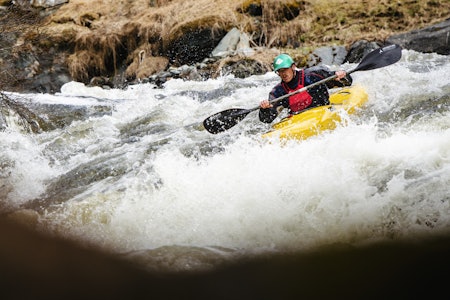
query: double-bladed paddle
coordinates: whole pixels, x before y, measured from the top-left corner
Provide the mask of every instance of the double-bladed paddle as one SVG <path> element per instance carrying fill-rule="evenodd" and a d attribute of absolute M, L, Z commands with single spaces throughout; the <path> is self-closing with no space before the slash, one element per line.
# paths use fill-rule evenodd
<path fill-rule="evenodd" d="M 357 67 L 346 73 L 349 74 L 358 71 L 372 70 L 390 65 L 400 60 L 401 56 L 401 46 L 394 44 L 392 44 L 372 51 L 365 56 L 363 58 Z M 259 106 L 249 109 L 233 108 L 222 111 L 210 116 L 203 121 L 203 125 L 208 132 L 215 134 L 228 130 L 242 120 L 251 112 L 261 108 Z M 271 104 L 298 93 L 303 92 L 312 87 L 319 85 L 336 78 L 338 76 L 334 75 L 304 87 L 291 93 L 279 97 L 270 101 Z"/>

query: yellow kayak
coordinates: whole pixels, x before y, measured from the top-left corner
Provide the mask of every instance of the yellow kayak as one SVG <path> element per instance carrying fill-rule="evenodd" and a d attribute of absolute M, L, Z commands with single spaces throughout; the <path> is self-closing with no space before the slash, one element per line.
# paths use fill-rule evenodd
<path fill-rule="evenodd" d="M 263 135 L 264 138 L 273 137 L 278 137 L 282 139 L 305 139 L 311 136 L 316 135 L 326 130 L 331 130 L 336 128 L 337 124 L 342 122 L 340 115 L 344 109 L 349 114 L 354 113 L 356 107 L 360 107 L 367 101 L 368 95 L 362 87 L 358 86 L 353 86 L 341 89 L 337 92 L 330 95 L 330 105 L 317 107 L 306 110 L 298 114 L 288 117 L 273 125 L 272 130 Z"/>

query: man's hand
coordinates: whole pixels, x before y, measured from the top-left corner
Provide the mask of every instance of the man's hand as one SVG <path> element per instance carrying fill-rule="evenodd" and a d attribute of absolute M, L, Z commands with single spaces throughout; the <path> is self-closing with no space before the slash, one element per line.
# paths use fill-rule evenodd
<path fill-rule="evenodd" d="M 260 107 L 264 109 L 273 107 L 273 105 L 268 101 L 270 100 L 263 100 L 262 102 L 261 100 Z"/>
<path fill-rule="evenodd" d="M 339 70 L 335 72 L 336 77 L 337 75 L 337 80 L 339 80 L 345 77 L 348 74 L 343 70 Z"/>

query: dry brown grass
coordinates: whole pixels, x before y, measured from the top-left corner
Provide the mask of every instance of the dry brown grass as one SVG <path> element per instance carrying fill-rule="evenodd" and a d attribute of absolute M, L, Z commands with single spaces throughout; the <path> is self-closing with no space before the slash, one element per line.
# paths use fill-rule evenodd
<path fill-rule="evenodd" d="M 120 1 L 103 0 L 72 0 L 67 4 L 62 6 L 47 24 L 43 31 L 57 41 L 63 42 L 70 36 L 74 37 L 74 52 L 69 62 L 70 74 L 77 80 L 94 75 L 98 72 L 115 72 L 117 67 L 124 62 L 131 64 L 137 57 L 136 52 L 145 49 L 147 56 L 160 56 L 170 43 L 185 33 L 197 29 L 210 29 L 212 33 L 237 27 L 251 36 L 253 44 L 257 46 L 284 48 L 289 49 L 296 48 L 305 51 L 315 47 L 330 44 L 349 45 L 355 41 L 361 39 L 382 41 L 390 35 L 430 25 L 450 17 L 450 1 L 446 0 L 423 1 L 419 0 L 304 0 L 223 0 L 219 1 L 203 0 L 127 0 Z M 250 7 L 261 7 L 261 15 L 253 16 L 248 13 Z"/>
<path fill-rule="evenodd" d="M 327 42 L 336 42 L 344 44 L 348 44 L 360 39 L 377 40 L 383 40 L 393 34 L 423 27 L 439 22 L 450 16 L 450 1 L 446 0 L 434 0 L 430 1 L 412 0 L 400 0 L 396 1 L 382 0 L 363 0 L 359 1 L 343 0 L 311 0 L 312 5 L 315 16 L 315 22 L 311 32 L 307 32 L 305 37 L 318 43 Z M 313 33 L 323 37 L 321 38 L 314 37 Z"/>

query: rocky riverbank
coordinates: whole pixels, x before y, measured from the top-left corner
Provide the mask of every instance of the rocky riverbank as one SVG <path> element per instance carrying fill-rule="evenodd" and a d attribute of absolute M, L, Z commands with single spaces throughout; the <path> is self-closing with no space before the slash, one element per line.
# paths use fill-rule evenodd
<path fill-rule="evenodd" d="M 121 88 L 139 82 L 153 82 L 160 85 L 171 78 L 183 78 L 189 80 L 201 80 L 231 73 L 240 78 L 269 71 L 273 57 L 281 52 L 289 52 L 301 67 L 324 63 L 338 65 L 346 61 L 357 62 L 367 51 L 386 43 L 398 43 L 405 48 L 423 52 L 435 52 L 446 55 L 450 54 L 448 35 L 450 31 L 450 3 L 446 1 L 398 1 L 394 4 L 375 1 L 354 1 L 350 3 L 340 0 L 334 0 L 331 4 L 323 0 L 295 1 L 234 0 L 225 2 L 168 0 L 150 1 L 139 0 L 110 2 L 95 0 L 88 2 L 79 0 L 41 1 L 0 1 L 0 21 L 2 25 L 0 63 L 2 70 L 0 77 L 0 90 L 26 92 L 56 93 L 63 84 L 73 80 L 106 88 L 113 87 Z"/>

